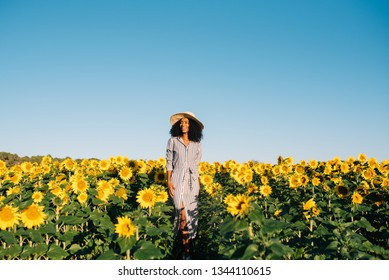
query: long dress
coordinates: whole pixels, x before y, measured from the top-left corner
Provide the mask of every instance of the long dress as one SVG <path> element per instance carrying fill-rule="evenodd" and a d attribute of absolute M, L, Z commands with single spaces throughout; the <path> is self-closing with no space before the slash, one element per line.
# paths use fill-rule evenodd
<path fill-rule="evenodd" d="M 199 185 L 198 165 L 201 160 L 202 152 L 202 147 L 200 142 L 196 142 L 190 141 L 187 146 L 180 137 L 172 137 L 168 140 L 166 152 L 166 167 L 167 171 L 171 170 L 171 181 L 175 187 L 173 199 L 175 208 L 174 219 L 174 234 L 176 235 L 179 229 L 180 217 L 180 211 L 183 205 L 185 210 L 189 237 L 192 239 L 196 237 L 198 222 L 198 204 L 200 183 Z"/>

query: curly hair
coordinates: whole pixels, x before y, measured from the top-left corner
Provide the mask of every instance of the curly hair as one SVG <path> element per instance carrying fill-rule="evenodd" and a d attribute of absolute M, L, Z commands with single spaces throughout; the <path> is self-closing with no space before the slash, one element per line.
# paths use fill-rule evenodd
<path fill-rule="evenodd" d="M 200 142 L 203 136 L 201 127 L 196 122 L 191 119 L 189 119 L 189 126 L 188 137 L 190 141 L 196 142 Z M 174 137 L 183 136 L 180 125 L 180 121 L 178 121 L 171 127 L 170 132 L 171 136 Z"/>

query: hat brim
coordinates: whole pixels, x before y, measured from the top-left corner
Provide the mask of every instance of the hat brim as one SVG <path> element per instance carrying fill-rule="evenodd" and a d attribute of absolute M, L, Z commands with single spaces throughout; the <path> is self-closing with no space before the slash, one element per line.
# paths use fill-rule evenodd
<path fill-rule="evenodd" d="M 173 114 L 170 118 L 170 124 L 173 125 L 178 121 L 185 117 L 186 118 L 190 119 L 194 121 L 199 125 L 201 129 L 204 129 L 204 127 L 203 123 L 194 116 L 185 112 L 181 112 L 183 113 L 179 113 Z"/>

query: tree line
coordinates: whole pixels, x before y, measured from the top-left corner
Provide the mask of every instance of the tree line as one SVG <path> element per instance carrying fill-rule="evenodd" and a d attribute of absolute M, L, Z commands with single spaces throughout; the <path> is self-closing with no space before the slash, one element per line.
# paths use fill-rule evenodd
<path fill-rule="evenodd" d="M 21 164 L 23 162 L 33 162 L 40 163 L 42 159 L 45 156 L 39 156 L 41 155 L 36 156 L 32 156 L 30 157 L 26 156 L 20 157 L 19 155 L 10 153 L 8 152 L 0 152 L 0 160 L 4 161 L 6 163 L 7 167 L 12 167 L 12 166 Z M 60 158 L 53 158 L 53 160 L 56 160 L 61 161 L 65 159 Z M 52 155 L 48 155 L 46 156 L 50 156 Z"/>

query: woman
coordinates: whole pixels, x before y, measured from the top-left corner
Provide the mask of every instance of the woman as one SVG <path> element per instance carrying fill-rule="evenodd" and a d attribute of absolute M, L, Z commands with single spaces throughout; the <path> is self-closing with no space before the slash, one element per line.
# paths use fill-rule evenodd
<path fill-rule="evenodd" d="M 196 237 L 198 218 L 198 208 L 199 184 L 198 165 L 201 160 L 202 152 L 201 142 L 204 125 L 190 112 L 173 114 L 169 120 L 172 126 L 170 131 L 171 137 L 168 141 L 166 153 L 167 184 L 170 196 L 173 200 L 175 208 L 174 227 L 175 236 L 180 230 L 180 235 L 183 248 L 183 259 L 190 259 L 190 240 Z"/>

